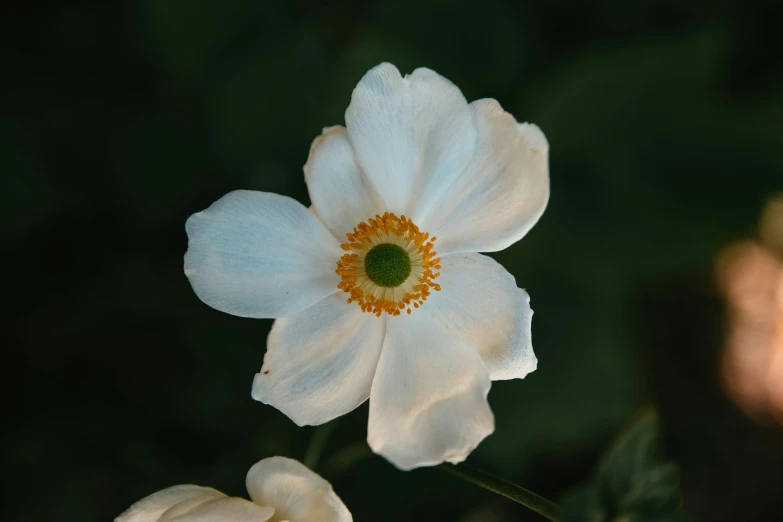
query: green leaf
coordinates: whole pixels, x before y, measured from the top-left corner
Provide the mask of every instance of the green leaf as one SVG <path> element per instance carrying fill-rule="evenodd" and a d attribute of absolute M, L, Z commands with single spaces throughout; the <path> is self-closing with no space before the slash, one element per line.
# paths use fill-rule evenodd
<path fill-rule="evenodd" d="M 668 513 L 676 511 L 681 503 L 679 491 L 679 467 L 673 463 L 662 463 L 647 471 L 638 473 L 632 477 L 621 503 L 621 509 L 649 513 Z"/>
<path fill-rule="evenodd" d="M 568 496 L 562 504 L 563 522 L 685 522 L 691 519 L 681 508 L 681 498 L 679 490 L 679 469 L 675 463 L 664 461 L 660 449 L 660 438 L 658 420 L 654 412 L 646 412 L 619 437 L 600 461 L 594 479 L 590 484 Z"/>
<path fill-rule="evenodd" d="M 676 510 L 680 503 L 678 488 L 679 474 L 676 464 L 663 462 L 661 457 L 659 427 L 656 415 L 651 411 L 643 414 L 613 445 L 604 457 L 599 465 L 596 481 L 601 489 L 613 504 L 616 511 L 620 513 L 634 512 L 657 513 L 670 513 Z"/>
<path fill-rule="evenodd" d="M 659 443 L 657 418 L 653 412 L 646 412 L 627 430 L 621 434 L 601 460 L 598 467 L 597 480 L 608 483 L 615 493 L 623 490 L 636 474 L 653 466 L 659 458 Z"/>
<path fill-rule="evenodd" d="M 599 493 L 596 488 L 586 487 L 570 494 L 567 498 L 561 505 L 561 517 L 560 522 L 609 522 L 610 520 L 608 511 L 601 501 Z"/>

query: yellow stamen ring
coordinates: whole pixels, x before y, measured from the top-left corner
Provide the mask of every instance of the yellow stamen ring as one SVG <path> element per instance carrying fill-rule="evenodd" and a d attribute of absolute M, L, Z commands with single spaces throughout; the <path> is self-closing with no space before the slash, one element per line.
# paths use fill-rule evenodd
<path fill-rule="evenodd" d="M 403 215 L 399 217 L 388 212 L 358 224 L 351 233 L 346 234 L 348 241 L 340 246 L 346 253 L 337 262 L 336 273 L 342 277 L 337 287 L 350 294 L 348 302 L 356 302 L 364 312 L 370 312 L 380 317 L 383 312 L 397 316 L 404 310 L 411 314 L 411 306 L 418 308 L 425 302 L 431 290 L 440 291 L 441 286 L 433 281 L 440 275 L 440 260 L 434 250 L 435 237 L 429 238 L 429 233 L 421 232 L 417 226 Z M 395 245 L 406 252 L 410 262 L 410 271 L 406 278 L 396 286 L 381 286 L 368 276 L 365 265 L 365 259 L 368 253 L 379 245 Z M 377 282 L 378 277 L 372 274 Z"/>

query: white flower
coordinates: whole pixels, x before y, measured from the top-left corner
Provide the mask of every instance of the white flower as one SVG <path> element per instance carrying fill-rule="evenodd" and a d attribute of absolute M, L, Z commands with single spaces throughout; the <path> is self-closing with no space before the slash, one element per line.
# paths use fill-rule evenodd
<path fill-rule="evenodd" d="M 282 457 L 271 457 L 256 463 L 249 471 L 246 478 L 246 487 L 253 502 L 237 497 L 229 497 L 215 489 L 192 485 L 178 485 L 157 492 L 137 502 L 115 520 L 115 522 L 326 522 L 352 522 L 352 516 L 327 481 L 297 461 Z"/>
<path fill-rule="evenodd" d="M 528 293 L 517 288 L 514 278 L 491 258 L 475 253 L 502 250 L 522 238 L 542 215 L 549 197 L 548 142 L 535 124 L 519 123 L 494 100 L 484 99 L 468 104 L 457 87 L 428 68 L 403 77 L 393 65 L 383 64 L 369 71 L 355 88 L 346 115 L 346 127 L 329 127 L 313 143 L 304 172 L 312 203 L 310 210 L 289 197 L 254 191 L 233 191 L 188 220 L 189 249 L 185 257 L 185 271 L 198 297 L 214 308 L 240 317 L 275 318 L 262 368 L 253 382 L 252 397 L 281 410 L 299 425 L 318 425 L 351 411 L 370 398 L 368 444 L 400 469 L 462 461 L 494 428 L 494 418 L 486 400 L 491 380 L 522 378 L 537 367 L 531 343 L 531 312 Z"/>

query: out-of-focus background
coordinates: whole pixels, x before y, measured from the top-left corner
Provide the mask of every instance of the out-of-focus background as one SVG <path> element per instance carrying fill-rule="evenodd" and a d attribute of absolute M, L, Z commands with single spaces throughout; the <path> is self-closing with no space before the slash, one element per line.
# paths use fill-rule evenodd
<path fill-rule="evenodd" d="M 498 427 L 468 461 L 556 500 L 588 478 L 597 458 L 621 428 L 646 404 L 659 408 L 666 456 L 680 463 L 686 507 L 698 521 L 778 520 L 783 479 L 783 203 L 775 198 L 783 189 L 783 10 L 779 2 L 646 1 L 608 2 L 396 1 L 386 5 L 350 0 L 314 4 L 298 1 L 141 0 L 124 2 L 17 2 L 1 8 L 0 141 L 3 323 L 3 471 L 7 481 L 4 520 L 89 522 L 110 520 L 137 499 L 171 484 L 196 483 L 244 496 L 244 473 L 258 459 L 276 454 L 302 459 L 314 433 L 250 398 L 251 379 L 261 366 L 270 321 L 235 318 L 200 303 L 182 272 L 186 217 L 238 188 L 283 193 L 308 204 L 302 169 L 312 139 L 326 126 L 341 123 L 353 86 L 370 67 L 390 60 L 404 72 L 426 65 L 457 83 L 469 100 L 492 96 L 521 121 L 537 122 L 550 140 L 552 197 L 545 215 L 525 239 L 495 256 L 532 295 L 534 341 L 540 368 L 524 380 L 494 383 L 490 397 Z M 366 449 L 366 404 L 335 425 L 316 470 L 332 482 L 358 521 L 541 521 L 524 508 L 434 470 L 400 472 Z"/>

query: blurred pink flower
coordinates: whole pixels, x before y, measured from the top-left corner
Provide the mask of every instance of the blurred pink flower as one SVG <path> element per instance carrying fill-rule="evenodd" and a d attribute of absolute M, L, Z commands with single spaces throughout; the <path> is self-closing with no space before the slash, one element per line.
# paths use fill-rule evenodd
<path fill-rule="evenodd" d="M 783 263 L 774 250 L 782 239 L 768 232 L 772 230 L 780 230 L 783 222 L 783 206 L 778 199 L 770 204 L 765 211 L 761 226 L 763 243 L 749 241 L 737 243 L 729 247 L 720 255 L 717 265 L 717 275 L 720 288 L 728 303 L 728 330 L 722 364 L 722 372 L 725 384 L 731 396 L 746 413 L 758 419 L 774 417 L 783 422 Z"/>

